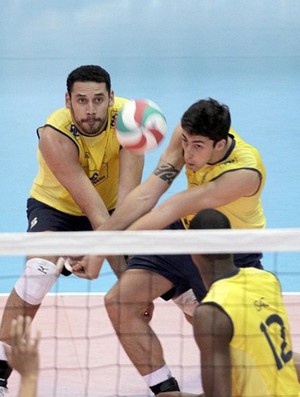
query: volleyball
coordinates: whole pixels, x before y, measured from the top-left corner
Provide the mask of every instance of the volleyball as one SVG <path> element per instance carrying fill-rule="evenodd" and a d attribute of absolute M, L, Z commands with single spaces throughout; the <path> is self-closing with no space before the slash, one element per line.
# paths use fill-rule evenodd
<path fill-rule="evenodd" d="M 138 99 L 134 100 L 128 100 L 122 108 L 117 117 L 116 130 L 117 137 L 120 143 L 123 147 L 136 154 L 143 154 L 158 147 L 164 138 L 167 130 L 167 124 L 166 119 L 160 107 L 153 101 L 146 99 Z"/>

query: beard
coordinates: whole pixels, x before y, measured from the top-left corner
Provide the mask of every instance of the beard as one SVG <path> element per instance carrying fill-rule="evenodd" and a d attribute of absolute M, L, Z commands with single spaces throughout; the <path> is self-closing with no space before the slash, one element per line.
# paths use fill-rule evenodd
<path fill-rule="evenodd" d="M 91 136 L 95 136 L 101 133 L 103 130 L 106 123 L 103 119 L 94 117 L 89 117 L 87 118 L 79 120 L 81 121 L 76 121 L 78 125 L 79 129 L 84 135 Z"/>
<path fill-rule="evenodd" d="M 73 122 L 75 126 L 80 133 L 85 136 L 91 137 L 99 135 L 103 132 L 106 127 L 108 118 L 108 114 L 106 111 L 105 117 L 97 117 L 94 115 L 90 115 L 80 119 L 76 116 L 74 110 L 72 106 L 70 106 L 70 110 L 72 117 Z"/>

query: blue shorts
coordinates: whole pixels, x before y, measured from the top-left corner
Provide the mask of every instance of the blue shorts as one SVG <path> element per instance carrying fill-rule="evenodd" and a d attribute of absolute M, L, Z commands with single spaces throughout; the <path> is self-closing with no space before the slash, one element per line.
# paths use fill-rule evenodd
<path fill-rule="evenodd" d="M 159 274 L 172 282 L 175 288 L 173 288 L 162 296 L 163 300 L 168 300 L 179 295 L 192 288 L 196 297 L 199 302 L 205 297 L 207 291 L 203 283 L 198 270 L 192 260 L 190 255 L 140 255 L 130 257 L 126 268 L 131 269 L 135 268 L 148 270 Z M 261 253 L 253 253 L 249 254 L 238 254 L 234 256 L 234 260 L 237 267 L 251 267 L 262 268 L 262 265 L 260 261 L 262 257 Z M 181 221 L 177 221 L 168 227 L 168 229 L 184 229 Z"/>
<path fill-rule="evenodd" d="M 87 217 L 83 216 L 76 216 L 64 213 L 37 200 L 33 198 L 29 198 L 27 201 L 27 213 L 28 225 L 27 232 L 57 231 L 91 231 L 92 227 L 90 222 Z"/>
<path fill-rule="evenodd" d="M 92 226 L 88 218 L 84 216 L 76 216 L 64 213 L 37 200 L 33 198 L 29 198 L 27 201 L 27 213 L 28 225 L 27 232 L 35 232 L 52 231 L 65 232 L 72 231 L 70 232 L 83 231 L 93 231 Z M 71 274 L 69 271 L 64 268 L 61 275 L 68 276 Z"/>

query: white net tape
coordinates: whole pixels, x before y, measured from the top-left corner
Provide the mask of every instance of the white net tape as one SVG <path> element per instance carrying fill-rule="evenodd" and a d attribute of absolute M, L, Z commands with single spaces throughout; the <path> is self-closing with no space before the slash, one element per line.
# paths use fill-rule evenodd
<path fill-rule="evenodd" d="M 52 232 L 30 233 L 0 233 L 0 255 L 89 255 L 102 255 L 165 254 L 239 252 L 262 252 L 300 251 L 300 228 L 287 228 L 285 229 L 254 229 L 232 230 L 193 230 L 133 231 L 85 232 Z"/>

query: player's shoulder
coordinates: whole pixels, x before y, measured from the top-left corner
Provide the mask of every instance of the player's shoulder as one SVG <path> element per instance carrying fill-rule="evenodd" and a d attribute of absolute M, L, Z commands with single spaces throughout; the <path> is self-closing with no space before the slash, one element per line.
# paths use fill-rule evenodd
<path fill-rule="evenodd" d="M 261 155 L 258 149 L 250 143 L 244 140 L 235 130 L 231 128 L 229 134 L 233 137 L 235 144 L 233 149 L 230 155 L 231 156 L 230 161 L 238 166 L 257 168 L 263 168 L 262 162 Z M 225 161 L 228 165 L 230 164 Z"/>
<path fill-rule="evenodd" d="M 265 291 L 269 290 L 274 291 L 281 292 L 281 284 L 279 279 L 276 274 L 269 270 L 265 269 L 259 269 L 252 267 L 249 267 L 240 269 L 240 275 L 248 280 L 247 282 L 254 285 L 255 283 L 257 286 L 257 290 L 262 289 Z"/>
<path fill-rule="evenodd" d="M 129 99 L 124 97 L 115 96 L 114 99 L 114 104 L 112 105 L 112 109 L 115 110 L 119 110 L 123 107 L 125 103 L 129 101 Z"/>
<path fill-rule="evenodd" d="M 232 323 L 229 316 L 222 306 L 216 302 L 211 301 L 207 301 L 199 304 L 196 308 L 194 313 L 193 320 L 194 327 L 201 333 L 205 334 L 209 333 L 213 333 L 215 335 L 221 335 L 228 332 L 231 333 L 232 331 Z"/>

